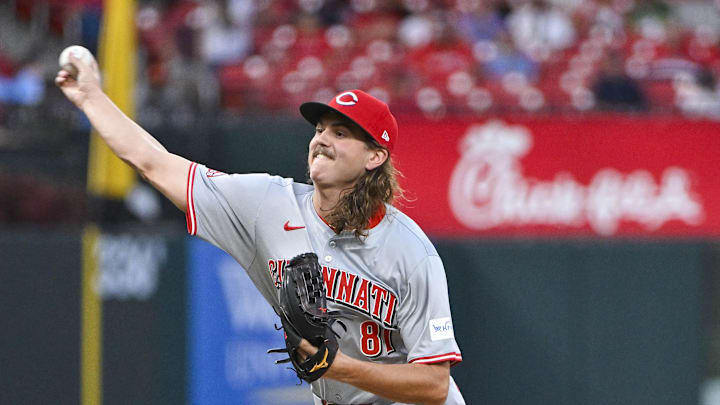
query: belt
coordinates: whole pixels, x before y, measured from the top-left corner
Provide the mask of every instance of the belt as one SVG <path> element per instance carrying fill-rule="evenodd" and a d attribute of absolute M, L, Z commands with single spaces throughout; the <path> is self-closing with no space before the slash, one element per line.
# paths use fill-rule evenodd
<path fill-rule="evenodd" d="M 342 404 L 331 403 L 324 400 L 322 400 L 322 404 L 325 405 L 340 405 Z M 359 405 L 373 405 L 371 404 L 356 404 Z"/>

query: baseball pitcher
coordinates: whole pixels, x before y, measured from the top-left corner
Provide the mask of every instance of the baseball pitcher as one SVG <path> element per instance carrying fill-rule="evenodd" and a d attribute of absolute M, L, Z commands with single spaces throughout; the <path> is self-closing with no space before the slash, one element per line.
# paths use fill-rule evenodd
<path fill-rule="evenodd" d="M 450 366 L 463 360 L 454 336 L 444 267 L 436 250 L 417 224 L 391 204 L 401 194 L 391 156 L 399 135 L 397 123 L 386 104 L 360 90 L 344 91 L 327 104 L 312 102 L 301 105 L 300 112 L 316 129 L 309 142 L 308 161 L 311 185 L 265 174 L 224 174 L 168 152 L 152 136 L 122 113 L 100 89 L 96 63 L 88 64 L 72 56 L 71 63 L 77 67 L 77 77 L 62 68 L 54 80 L 68 98 L 83 111 L 113 152 L 136 170 L 186 214 L 188 231 L 229 252 L 247 271 L 252 282 L 280 316 L 286 347 L 270 351 L 268 361 L 290 362 L 299 377 L 310 383 L 316 404 L 465 404 L 450 374 Z"/>

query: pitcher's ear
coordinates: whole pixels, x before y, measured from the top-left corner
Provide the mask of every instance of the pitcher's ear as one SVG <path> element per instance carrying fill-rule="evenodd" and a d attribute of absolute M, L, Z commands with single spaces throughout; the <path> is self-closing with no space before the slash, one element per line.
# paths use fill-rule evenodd
<path fill-rule="evenodd" d="M 374 148 L 369 151 L 370 155 L 365 167 L 369 171 L 374 169 L 382 165 L 389 157 L 389 152 L 384 148 Z"/>

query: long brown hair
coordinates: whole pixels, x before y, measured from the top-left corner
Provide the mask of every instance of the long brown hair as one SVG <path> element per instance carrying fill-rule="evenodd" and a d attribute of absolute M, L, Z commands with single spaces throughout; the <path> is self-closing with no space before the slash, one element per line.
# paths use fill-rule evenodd
<path fill-rule="evenodd" d="M 378 211 L 384 203 L 391 204 L 398 199 L 402 198 L 403 192 L 397 179 L 403 175 L 395 167 L 389 155 L 384 163 L 376 168 L 365 172 L 352 188 L 342 193 L 340 199 L 329 215 L 325 219 L 335 232 L 339 233 L 345 230 L 352 230 L 356 237 L 361 239 L 367 236 L 367 227 L 370 220 Z M 381 148 L 372 141 L 367 143 L 369 148 Z"/>

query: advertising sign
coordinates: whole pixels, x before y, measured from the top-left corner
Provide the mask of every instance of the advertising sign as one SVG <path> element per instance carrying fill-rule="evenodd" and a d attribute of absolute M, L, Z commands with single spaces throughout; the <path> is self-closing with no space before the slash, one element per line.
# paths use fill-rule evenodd
<path fill-rule="evenodd" d="M 228 254 L 199 239 L 191 239 L 190 244 L 189 313 L 190 403 L 194 405 L 211 404 L 268 404 L 289 405 L 313 403 L 308 384 L 298 385 L 299 380 L 287 366 L 273 364 L 283 356 L 266 354 L 267 349 L 284 347 L 282 332 L 276 330 L 274 325 L 280 325 L 280 320 L 269 305 L 255 288 L 243 268 Z"/>
<path fill-rule="evenodd" d="M 403 138 L 396 153 L 398 166 L 405 176 L 402 184 L 409 191 L 408 200 L 400 206 L 431 235 L 444 236 L 501 235 L 695 236 L 720 235 L 720 127 L 719 123 L 678 119 L 634 118 L 630 117 L 493 119 L 474 121 L 441 121 L 407 120 L 401 122 Z"/>

